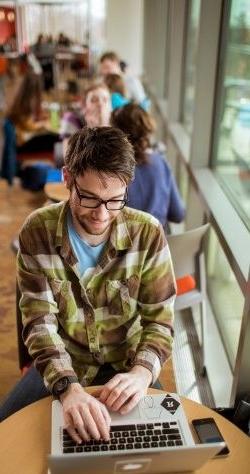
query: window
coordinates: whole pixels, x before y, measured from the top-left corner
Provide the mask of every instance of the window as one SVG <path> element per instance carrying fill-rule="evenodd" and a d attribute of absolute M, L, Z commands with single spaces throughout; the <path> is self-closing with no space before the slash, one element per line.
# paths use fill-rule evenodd
<path fill-rule="evenodd" d="M 180 159 L 177 163 L 177 180 L 179 188 L 180 193 L 184 202 L 187 208 L 188 202 L 188 196 L 190 185 L 190 179 L 186 168 Z"/>
<path fill-rule="evenodd" d="M 184 71 L 184 91 L 182 113 L 182 121 L 188 133 L 191 135 L 193 128 L 193 115 L 195 95 L 195 86 L 196 64 L 196 59 L 198 40 L 199 30 L 200 8 L 200 0 L 191 0 L 188 5 L 187 27 L 186 46 L 186 51 Z"/>
<path fill-rule="evenodd" d="M 245 224 L 250 230 L 250 12 L 250 0 L 245 0 L 241 3 L 237 0 L 232 0 L 231 7 L 227 17 L 224 22 L 225 26 L 223 34 L 219 64 L 222 65 L 217 97 L 216 124 L 217 122 L 212 159 L 212 165 L 221 185 Z"/>
<path fill-rule="evenodd" d="M 244 297 L 239 287 L 235 277 L 231 269 L 214 231 L 210 229 L 207 257 L 207 284 L 209 299 L 215 315 L 218 327 L 231 368 L 234 369 L 236 360 L 244 305 Z"/>
<path fill-rule="evenodd" d="M 19 32 L 21 47 L 23 48 L 24 44 L 33 44 L 37 41 L 37 36 L 41 33 L 52 36 L 55 41 L 61 32 L 71 40 L 71 41 L 80 45 L 87 45 L 91 48 L 91 52 L 94 56 L 98 56 L 105 46 L 106 34 L 105 28 L 106 14 L 106 0 L 79 0 L 47 2 L 32 2 L 32 0 L 23 1 L 19 0 L 19 6 L 21 22 L 22 27 Z"/>
<path fill-rule="evenodd" d="M 145 44 L 144 51 L 144 66 L 147 77 L 153 87 L 155 94 L 160 98 L 166 97 L 167 90 L 168 70 L 168 53 L 169 49 L 167 48 L 169 37 L 169 2 L 166 0 L 146 0 L 144 6 L 144 40 Z"/>
<path fill-rule="evenodd" d="M 79 0 L 74 0 L 64 4 L 45 2 L 47 3 L 38 3 L 26 2 L 20 6 L 20 12 L 22 24 L 22 42 L 30 45 L 35 43 L 39 34 L 51 35 L 55 41 L 61 32 L 71 40 L 80 44 L 88 44 L 87 31 L 88 33 L 88 18 L 87 14 L 88 4 L 88 0 L 82 0 L 80 3 Z"/>
<path fill-rule="evenodd" d="M 89 29 L 89 42 L 91 50 L 93 63 L 97 63 L 99 57 L 102 51 L 104 51 L 106 44 L 106 0 L 88 0 L 89 6 L 90 17 L 89 22 L 90 20 Z"/>

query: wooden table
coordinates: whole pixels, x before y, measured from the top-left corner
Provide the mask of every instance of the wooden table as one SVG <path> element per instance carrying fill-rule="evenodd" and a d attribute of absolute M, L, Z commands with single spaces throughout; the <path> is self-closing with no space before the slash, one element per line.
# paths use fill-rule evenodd
<path fill-rule="evenodd" d="M 44 187 L 44 191 L 48 199 L 52 200 L 54 202 L 58 202 L 69 199 L 69 191 L 66 187 L 65 183 L 63 182 L 56 183 L 48 182 L 50 183 L 46 183 Z"/>
<path fill-rule="evenodd" d="M 1 474 L 47 474 L 47 456 L 50 451 L 51 400 L 50 396 L 25 408 L 16 413 L 0 424 L 0 470 Z M 208 408 L 190 400 L 182 398 L 185 411 L 189 420 L 202 417 L 214 417 L 223 435 L 229 446 L 231 452 L 228 457 L 218 459 L 214 459 L 205 464 L 202 468 L 196 471 L 196 474 L 250 474 L 250 438 L 227 420 L 222 417 Z M 152 389 L 150 393 L 158 391 Z"/>

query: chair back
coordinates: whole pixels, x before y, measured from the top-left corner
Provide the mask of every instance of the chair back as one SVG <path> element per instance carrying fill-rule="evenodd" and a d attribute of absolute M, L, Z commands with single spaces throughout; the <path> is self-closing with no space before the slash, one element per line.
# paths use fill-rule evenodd
<path fill-rule="evenodd" d="M 30 365 L 32 361 L 32 359 L 28 352 L 28 350 L 23 341 L 22 334 L 23 328 L 21 311 L 19 307 L 19 303 L 21 296 L 20 290 L 17 282 L 16 287 L 16 314 L 17 336 L 18 350 L 19 362 L 19 366 L 21 370 L 22 370 Z"/>
<path fill-rule="evenodd" d="M 200 227 L 178 234 L 167 235 L 167 238 L 170 250 L 174 268 L 176 278 L 180 278 L 186 275 L 196 273 L 196 258 L 201 250 L 201 246 L 202 240 L 210 225 L 209 223 L 208 223 Z"/>

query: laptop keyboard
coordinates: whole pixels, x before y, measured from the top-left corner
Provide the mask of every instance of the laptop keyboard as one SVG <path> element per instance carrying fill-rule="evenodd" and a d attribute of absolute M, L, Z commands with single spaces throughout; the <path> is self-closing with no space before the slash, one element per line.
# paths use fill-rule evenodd
<path fill-rule="evenodd" d="M 154 422 L 156 423 L 121 425 L 112 425 L 110 429 L 110 441 L 98 440 L 82 441 L 82 444 L 77 444 L 69 435 L 66 430 L 63 430 L 63 453 L 80 453 L 120 451 L 125 451 L 137 449 L 150 449 L 150 450 L 158 448 L 179 446 L 183 445 L 182 439 L 177 422 Z"/>

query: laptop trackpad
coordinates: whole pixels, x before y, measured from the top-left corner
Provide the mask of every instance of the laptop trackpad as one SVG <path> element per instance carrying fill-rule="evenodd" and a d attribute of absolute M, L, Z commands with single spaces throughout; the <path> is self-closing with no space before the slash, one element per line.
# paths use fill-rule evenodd
<path fill-rule="evenodd" d="M 127 459 L 123 461 L 118 461 L 115 463 L 114 470 L 114 474 L 126 474 L 126 473 L 130 474 L 135 473 L 135 474 L 139 473 L 143 473 L 147 471 L 148 470 L 151 463 L 151 459 L 147 458 L 142 458 L 144 459 L 137 458 L 139 459 Z"/>

